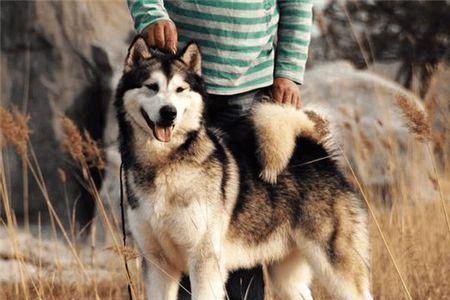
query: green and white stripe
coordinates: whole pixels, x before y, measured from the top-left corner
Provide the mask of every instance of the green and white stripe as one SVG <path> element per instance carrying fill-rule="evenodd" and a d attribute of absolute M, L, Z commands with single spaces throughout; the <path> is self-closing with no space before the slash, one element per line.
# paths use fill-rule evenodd
<path fill-rule="evenodd" d="M 148 26 L 161 20 L 170 20 L 174 22 L 178 31 L 180 48 L 193 39 L 200 45 L 203 56 L 203 73 L 208 92 L 215 94 L 235 94 L 271 85 L 274 77 L 285 77 L 302 84 L 305 64 L 307 58 L 312 18 L 312 7 L 311 0 L 242 0 L 238 1 L 202 0 L 191 1 L 181 0 L 128 0 L 130 11 L 134 19 L 136 30 L 140 33 Z"/>

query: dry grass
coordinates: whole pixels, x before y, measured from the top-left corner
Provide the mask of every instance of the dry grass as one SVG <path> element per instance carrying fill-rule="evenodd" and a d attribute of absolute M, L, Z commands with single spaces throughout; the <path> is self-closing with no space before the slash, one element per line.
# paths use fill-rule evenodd
<path fill-rule="evenodd" d="M 8 143 L 14 146 L 21 157 L 25 157 L 28 149 L 27 145 L 29 138 L 30 132 L 27 122 L 28 124 L 29 117 L 25 115 L 18 113 L 17 111 L 11 112 L 8 111 L 2 107 L 0 107 L 0 146 L 6 143 Z"/>
<path fill-rule="evenodd" d="M 0 187 L 1 203 L 6 214 L 6 220 L 1 220 L 6 231 L 11 247 L 11 255 L 7 257 L 0 256 L 0 260 L 15 261 L 20 280 L 13 282 L 0 284 L 0 299 L 126 299 L 128 279 L 123 264 L 125 259 L 130 263 L 133 282 L 133 293 L 136 299 L 144 299 L 144 291 L 140 274 L 140 255 L 136 251 L 123 247 L 121 243 L 120 231 L 115 224 L 119 223 L 115 218 L 114 213 L 105 208 L 88 169 L 94 165 L 100 168 L 104 166 L 102 151 L 88 134 L 81 134 L 70 119 L 63 118 L 61 123 L 67 136 L 63 146 L 83 171 L 85 185 L 94 196 L 98 209 L 98 221 L 102 223 L 106 233 L 108 242 L 104 245 L 98 245 L 96 241 L 96 224 L 92 226 L 90 245 L 75 243 L 65 232 L 48 196 L 43 177 L 29 141 L 28 118 L 18 113 L 11 113 L 0 107 L 0 136 L 1 146 L 12 144 L 26 164 L 45 197 L 52 220 L 53 231 L 63 232 L 63 241 L 68 250 L 64 257 L 59 257 L 55 252 L 46 256 L 32 255 L 22 249 L 21 230 L 17 225 L 9 200 L 7 180 L 4 175 L 3 156 L 0 156 Z M 377 191 L 364 187 L 373 214 L 370 219 L 372 251 L 372 270 L 374 299 L 444 299 L 450 296 L 450 281 L 446 278 L 450 271 L 450 233 L 447 228 L 446 217 L 446 206 L 450 192 L 450 171 L 448 167 L 438 174 L 438 168 L 434 168 L 435 174 L 427 174 L 427 180 L 431 175 L 440 193 L 435 200 L 422 203 L 409 202 L 408 181 L 399 177 L 397 189 L 392 191 L 392 198 L 397 200 L 390 209 L 379 205 Z M 405 98 L 399 95 L 396 100 L 409 122 L 408 126 L 420 142 L 431 143 L 432 133 L 425 114 Z M 328 299 L 327 293 L 315 282 L 313 293 L 317 299 Z M 358 131 L 358 138 L 363 142 L 355 151 L 362 152 L 367 151 L 367 143 L 371 142 Z M 49 251 L 42 245 L 40 233 L 35 243 L 36 251 Z M 429 157 L 411 157 L 411 159 L 431 159 L 435 162 L 433 151 L 428 151 Z M 439 135 L 440 143 L 450 143 L 450 137 Z M 420 173 L 420 169 L 405 170 L 405 174 Z M 60 170 L 60 176 L 64 182 L 67 175 Z M 42 257 L 50 257 L 50 261 L 42 261 Z M 62 243 L 55 238 L 51 243 Z M 35 267 L 34 272 L 30 271 L 29 265 Z M 107 276 L 101 275 L 101 271 L 106 272 Z M 64 279 L 70 273 L 70 280 Z M 444 157 L 448 157 L 449 153 L 444 153 Z"/>
<path fill-rule="evenodd" d="M 430 123 L 428 119 L 427 114 L 422 109 L 418 108 L 412 99 L 410 99 L 405 95 L 400 93 L 396 95 L 396 101 L 398 106 L 401 110 L 406 119 L 409 128 L 412 134 L 414 134 L 419 141 L 423 141 L 425 142 L 431 140 L 431 130 Z"/>
<path fill-rule="evenodd" d="M 74 160 L 84 165 L 91 167 L 95 167 L 99 169 L 104 169 L 105 165 L 105 162 L 103 157 L 103 153 L 96 141 L 95 142 L 87 131 L 82 135 L 72 120 L 66 117 L 61 117 L 61 123 L 66 137 L 63 143 L 64 148 L 71 156 Z"/>
<path fill-rule="evenodd" d="M 421 205 L 407 205 L 393 208 L 390 213 L 381 209 L 376 210 L 376 216 L 387 240 L 413 299 L 448 299 L 450 292 L 450 282 L 447 277 L 450 272 L 450 252 L 448 248 L 450 244 L 450 239 L 446 227 L 446 223 L 438 202 Z M 372 255 L 372 270 L 374 299 L 408 299 L 403 289 L 399 278 L 382 241 L 373 223 L 371 229 Z M 315 294 L 317 299 L 333 299 L 316 283 Z"/>

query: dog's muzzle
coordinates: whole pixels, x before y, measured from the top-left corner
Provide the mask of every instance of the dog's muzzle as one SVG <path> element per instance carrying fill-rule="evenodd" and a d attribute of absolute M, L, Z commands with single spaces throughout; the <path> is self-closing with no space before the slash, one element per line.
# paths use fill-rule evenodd
<path fill-rule="evenodd" d="M 174 121 L 176 117 L 177 113 L 176 108 L 171 105 L 165 105 L 160 110 L 160 118 L 156 123 L 152 121 L 146 112 L 142 107 L 140 110 L 141 114 L 144 119 L 149 127 L 151 128 L 154 135 L 156 139 L 162 142 L 169 142 L 172 136 L 173 131 L 174 127 Z"/>

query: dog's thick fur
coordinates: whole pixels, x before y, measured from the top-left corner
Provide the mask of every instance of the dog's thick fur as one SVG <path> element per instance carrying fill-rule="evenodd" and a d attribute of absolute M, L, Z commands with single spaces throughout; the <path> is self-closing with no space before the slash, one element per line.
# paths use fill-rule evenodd
<path fill-rule="evenodd" d="M 187 273 L 190 277 L 193 299 L 225 299 L 224 285 L 230 270 L 262 264 L 266 266 L 268 284 L 272 289 L 269 294 L 279 299 L 313 299 L 309 287 L 313 274 L 337 299 L 371 299 L 369 284 L 369 248 L 365 208 L 341 172 L 332 150 L 324 142 L 329 135 L 325 122 L 317 113 L 299 111 L 292 108 L 265 104 L 256 105 L 250 117 L 236 125 L 236 135 L 208 127 L 204 108 L 205 94 L 200 74 L 201 56 L 197 44 L 189 44 L 177 57 L 147 48 L 142 38 L 137 38 L 130 47 L 123 76 L 117 90 L 116 106 L 120 132 L 120 148 L 123 162 L 128 203 L 127 213 L 132 234 L 146 260 L 145 277 L 149 299 L 176 299 L 181 273 Z M 161 119 L 160 108 L 168 105 L 176 109 L 176 118 L 169 124 Z M 156 128 L 165 133 L 157 139 Z"/>

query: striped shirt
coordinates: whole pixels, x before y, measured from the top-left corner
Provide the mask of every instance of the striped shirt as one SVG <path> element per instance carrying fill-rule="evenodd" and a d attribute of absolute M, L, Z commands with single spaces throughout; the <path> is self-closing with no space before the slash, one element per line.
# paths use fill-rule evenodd
<path fill-rule="evenodd" d="M 282 77 L 290 79 L 302 85 L 310 38 L 312 18 L 312 0 L 242 0 L 238 1 L 202 0 L 189 1 L 183 0 L 128 0 L 128 5 L 138 33 L 142 32 L 146 27 L 161 20 L 170 20 L 174 22 L 178 32 L 180 49 L 190 41 L 195 40 L 200 46 L 202 53 L 202 72 L 206 85 L 207 91 L 212 94 L 230 95 L 244 92 L 271 85 L 275 77 Z"/>

